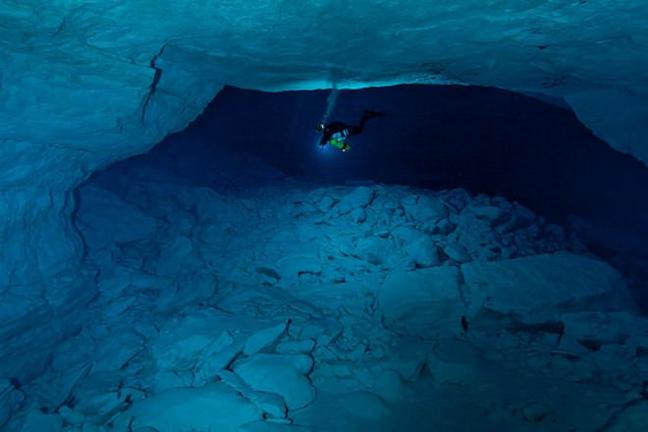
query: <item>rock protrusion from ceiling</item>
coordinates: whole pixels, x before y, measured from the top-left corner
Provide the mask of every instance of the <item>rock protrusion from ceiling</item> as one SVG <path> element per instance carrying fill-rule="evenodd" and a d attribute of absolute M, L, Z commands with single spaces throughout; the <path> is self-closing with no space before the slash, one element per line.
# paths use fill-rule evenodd
<path fill-rule="evenodd" d="M 585 91 L 566 95 L 566 100 L 574 110 L 581 121 L 587 126 L 598 136 L 619 151 L 629 154 L 648 164 L 648 91 L 642 93 L 626 89 L 592 89 Z"/>

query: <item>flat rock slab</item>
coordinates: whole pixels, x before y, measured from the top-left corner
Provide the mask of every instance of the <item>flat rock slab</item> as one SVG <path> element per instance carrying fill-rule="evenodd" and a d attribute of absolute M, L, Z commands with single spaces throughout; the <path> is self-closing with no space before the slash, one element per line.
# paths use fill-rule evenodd
<path fill-rule="evenodd" d="M 357 208 L 365 208 L 371 203 L 375 196 L 375 191 L 368 187 L 358 187 L 353 190 L 342 198 L 335 208 L 338 214 L 346 214 Z"/>
<path fill-rule="evenodd" d="M 305 406 L 312 402 L 316 395 L 314 388 L 306 376 L 313 367 L 313 361 L 311 357 L 302 354 L 292 355 L 268 354 L 258 354 L 235 366 L 234 370 L 249 386 L 258 391 L 278 394 L 283 397 L 289 409 L 297 409 Z"/>
<path fill-rule="evenodd" d="M 342 407 L 351 414 L 357 416 L 364 418 L 380 418 L 386 416 L 390 413 L 389 409 L 383 400 L 378 396 L 372 393 L 365 391 L 359 391 L 339 396 Z"/>
<path fill-rule="evenodd" d="M 450 323 L 459 323 L 464 309 L 459 288 L 459 273 L 457 267 L 446 266 L 430 268 L 407 272 L 403 271 L 390 273 L 383 284 L 378 290 L 377 297 L 384 315 L 389 320 L 408 329 L 410 333 L 434 332 Z"/>
<path fill-rule="evenodd" d="M 626 289 L 626 284 L 621 274 L 604 262 L 596 259 L 566 252 L 560 252 L 494 262 L 471 262 L 461 266 L 466 285 L 470 316 L 483 308 L 487 308 L 504 313 L 529 313 L 533 311 L 549 310 L 564 304 L 577 302 L 601 295 L 612 290 Z"/>
<path fill-rule="evenodd" d="M 264 329 L 252 335 L 245 343 L 243 351 L 247 355 L 252 355 L 275 343 L 287 330 L 288 322 L 284 322 L 275 326 Z"/>
<path fill-rule="evenodd" d="M 261 419 L 262 413 L 254 404 L 223 383 L 216 383 L 197 388 L 178 388 L 165 391 L 136 403 L 115 421 L 115 429 L 120 431 L 133 430 L 146 427 L 151 427 L 160 432 L 220 431 L 219 432 L 238 431 L 239 426 Z"/>
<path fill-rule="evenodd" d="M 283 257 L 277 261 L 276 267 L 280 278 L 289 281 L 296 281 L 299 276 L 303 274 L 320 274 L 322 271 L 322 265 L 318 257 L 314 254 L 296 254 Z"/>
<path fill-rule="evenodd" d="M 116 195 L 104 189 L 96 187 L 84 189 L 81 199 L 80 226 L 86 240 L 91 246 L 98 248 L 108 246 L 115 242 L 128 242 L 150 237 L 156 229 L 156 219 L 143 213 L 139 208 L 124 201 Z M 110 226 L 110 230 L 103 229 Z"/>
<path fill-rule="evenodd" d="M 203 352 L 209 350 L 212 356 L 230 346 L 233 342 L 221 336 L 232 320 L 230 316 L 217 311 L 202 310 L 179 319 L 169 321 L 160 331 L 160 335 L 150 348 L 158 368 L 176 370 L 187 370 L 193 368 Z M 225 364 L 230 360 L 225 360 Z"/>
<path fill-rule="evenodd" d="M 44 414 L 37 411 L 30 411 L 27 415 L 21 430 L 25 432 L 39 432 L 43 431 L 52 432 L 58 432 L 63 430 L 63 419 L 58 415 Z"/>
<path fill-rule="evenodd" d="M 442 201 L 428 193 L 427 195 L 408 195 L 402 202 L 405 211 L 414 221 L 423 222 L 429 221 L 433 222 L 448 216 L 448 210 Z"/>
<path fill-rule="evenodd" d="M 633 405 L 628 408 L 616 419 L 608 430 L 611 432 L 627 432 L 645 430 L 648 423 L 648 400 L 644 400 Z"/>

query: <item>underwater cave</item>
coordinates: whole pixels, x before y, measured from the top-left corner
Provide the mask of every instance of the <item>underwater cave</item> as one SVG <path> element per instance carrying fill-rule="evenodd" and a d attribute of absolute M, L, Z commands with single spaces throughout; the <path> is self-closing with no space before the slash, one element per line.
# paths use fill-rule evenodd
<path fill-rule="evenodd" d="M 0 48 L 9 60 L 0 80 L 0 432 L 64 432 L 549 431 L 640 431 L 648 423 L 648 120 L 648 58 L 631 54 L 647 42 L 640 34 L 648 11 L 641 2 L 630 2 L 612 12 L 594 2 L 539 2 L 436 5 L 389 2 L 262 2 L 255 7 L 237 2 L 155 2 L 155 8 L 83 1 L 46 5 L 31 1 L 0 5 Z M 580 35 L 583 21 L 590 24 L 589 34 Z"/>

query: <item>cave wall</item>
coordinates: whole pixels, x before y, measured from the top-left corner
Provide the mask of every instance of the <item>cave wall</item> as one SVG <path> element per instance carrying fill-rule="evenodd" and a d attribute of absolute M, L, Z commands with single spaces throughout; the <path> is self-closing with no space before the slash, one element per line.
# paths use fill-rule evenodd
<path fill-rule="evenodd" d="M 82 308 L 95 294 L 94 272 L 83 267 L 84 245 L 72 218 L 77 206 L 73 190 L 95 170 L 136 153 L 144 152 L 169 133 L 181 129 L 194 118 L 220 89 L 221 83 L 208 81 L 195 70 L 191 70 L 192 62 L 181 61 L 163 77 L 152 67 L 97 50 L 65 45 L 48 47 L 61 49 L 54 52 L 34 48 L 35 43 L 26 32 L 21 40 L 1 40 L 0 51 L 12 67 L 3 69 L 0 80 L 0 227 L 0 341 L 0 360 L 2 376 L 11 376 L 23 381 L 39 374 L 48 364 L 47 351 L 63 338 L 75 333 L 86 318 Z M 11 19 L 2 28 L 3 35 L 10 30 Z M 16 53 L 16 47 L 24 49 L 22 53 Z M 24 364 L 25 355 L 32 363 Z"/>
<path fill-rule="evenodd" d="M 84 250 L 69 221 L 75 205 L 69 191 L 96 169 L 127 156 L 146 151 L 168 133 L 180 129 L 197 116 L 224 84 L 267 90 L 320 88 L 336 85 L 343 88 L 411 82 L 482 84 L 565 97 L 584 122 L 616 148 L 648 161 L 643 105 L 648 101 L 648 56 L 643 55 L 648 44 L 644 29 L 648 5 L 643 1 L 562 2 L 531 0 L 510 4 L 497 0 L 430 3 L 426 1 L 410 2 L 405 8 L 399 0 L 363 1 L 275 2 L 143 0 L 136 2 L 57 0 L 5 0 L 0 3 L 0 159 L 0 236 L 0 297 L 19 296 L 28 306 L 3 308 L 1 335 L 12 335 L 23 327 L 19 318 L 40 298 L 51 316 L 60 316 L 60 298 L 47 299 L 47 292 L 60 292 L 53 278 L 73 274 Z M 3 343 L 0 358 L 4 358 L 12 347 Z"/>

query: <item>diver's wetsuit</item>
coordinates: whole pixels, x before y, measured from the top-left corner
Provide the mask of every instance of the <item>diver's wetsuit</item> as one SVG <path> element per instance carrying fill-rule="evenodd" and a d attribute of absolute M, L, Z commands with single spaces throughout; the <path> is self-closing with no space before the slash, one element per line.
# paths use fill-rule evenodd
<path fill-rule="evenodd" d="M 352 135 L 356 135 L 362 133 L 364 126 L 368 120 L 374 117 L 382 115 L 382 113 L 371 111 L 364 111 L 360 121 L 357 125 L 350 125 L 340 122 L 332 122 L 325 125 L 321 136 L 320 145 L 324 146 L 329 143 L 335 134 L 339 134 L 343 140 Z"/>

